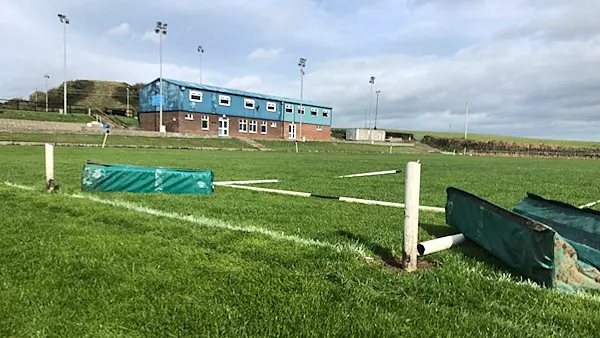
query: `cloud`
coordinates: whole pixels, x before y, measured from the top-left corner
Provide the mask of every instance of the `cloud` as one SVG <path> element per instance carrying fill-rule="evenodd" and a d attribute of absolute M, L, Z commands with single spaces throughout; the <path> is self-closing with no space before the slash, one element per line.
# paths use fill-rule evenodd
<path fill-rule="evenodd" d="M 281 49 L 274 49 L 276 48 L 270 49 L 258 48 L 253 51 L 248 55 L 247 59 L 250 60 L 267 60 L 274 59 L 278 58 L 281 52 Z"/>
<path fill-rule="evenodd" d="M 50 73 L 50 85 L 55 86 L 63 80 L 62 28 L 53 12 L 64 11 L 72 18 L 68 31 L 68 77 L 148 83 L 159 75 L 158 48 L 148 41 L 158 42 L 159 36 L 153 32 L 157 12 L 169 25 L 168 44 L 164 45 L 163 76 L 198 82 L 199 62 L 196 45 L 204 45 L 206 52 L 203 58 L 203 83 L 281 96 L 299 97 L 301 83 L 296 61 L 301 56 L 308 58 L 304 87 L 304 99 L 333 106 L 334 125 L 340 127 L 363 126 L 371 101 L 371 113 L 375 108 L 375 90 L 381 90 L 376 127 L 418 130 L 463 131 L 465 102 L 469 100 L 469 132 L 562 138 L 599 139 L 600 115 L 600 46 L 599 5 L 588 1 L 533 0 L 391 1 L 326 1 L 288 0 L 284 5 L 275 0 L 242 0 L 202 2 L 202 18 L 189 8 L 198 8 L 198 0 L 183 0 L 169 4 L 156 0 L 148 0 L 140 7 L 131 2 L 89 0 L 41 2 L 23 0 L 4 4 L 0 16 L 0 39 L 7 45 L 20 45 L 18 51 L 4 54 L 0 69 L 0 98 L 26 96 L 44 84 L 43 73 Z M 126 42 L 102 38 L 115 27 L 118 32 L 139 36 Z M 376 76 L 373 97 L 368 81 L 370 76 Z M 246 62 L 261 59 L 269 62 Z M 118 13 L 110 9 L 119 5 Z M 132 27 L 142 27 L 137 33 Z M 30 45 L 21 41 L 36 41 Z M 45 51 L 42 59 L 38 50 Z"/>
<path fill-rule="evenodd" d="M 106 32 L 106 34 L 111 35 L 128 35 L 132 34 L 132 29 L 130 24 L 126 22 L 124 22 L 110 29 Z"/>
<path fill-rule="evenodd" d="M 141 38 L 142 41 L 151 41 L 158 44 L 160 42 L 160 38 L 159 34 L 155 33 L 155 31 L 145 31 Z M 168 35 L 163 35 L 162 37 L 163 41 L 166 40 L 167 36 Z"/>

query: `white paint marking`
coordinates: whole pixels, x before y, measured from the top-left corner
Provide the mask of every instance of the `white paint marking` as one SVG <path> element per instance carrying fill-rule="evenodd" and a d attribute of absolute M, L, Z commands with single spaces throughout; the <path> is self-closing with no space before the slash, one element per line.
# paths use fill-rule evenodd
<path fill-rule="evenodd" d="M 378 175 L 395 174 L 401 172 L 400 170 L 390 170 L 388 171 L 384 171 L 372 172 L 355 174 L 339 176 L 336 178 L 350 178 L 355 177 L 374 176 Z"/>
<path fill-rule="evenodd" d="M 254 226 L 242 226 L 232 225 L 223 221 L 200 216 L 182 215 L 149 208 L 147 207 L 124 201 L 102 199 L 91 195 L 73 194 L 63 194 L 61 195 L 73 198 L 82 199 L 86 199 L 97 203 L 119 207 L 130 210 L 151 215 L 193 223 L 210 228 L 216 228 L 249 233 L 257 233 L 279 240 L 290 241 L 302 245 L 322 247 L 333 249 L 339 252 L 347 252 L 357 254 L 367 259 L 365 248 L 361 245 L 357 244 L 336 244 L 312 239 L 308 239 L 293 235 L 288 235 L 282 232 L 278 232 Z M 26 190 L 35 190 L 34 188 L 11 183 L 5 181 L 6 186 Z"/>
<path fill-rule="evenodd" d="M 599 203 L 600 203 L 600 199 L 599 201 L 592 202 L 584 205 L 579 206 L 579 209 L 588 208 L 589 208 Z"/>
<path fill-rule="evenodd" d="M 236 181 L 222 181 L 214 182 L 214 185 L 218 186 L 221 185 L 240 185 L 251 184 L 272 183 L 278 183 L 279 181 L 280 180 L 271 179 L 269 180 L 256 180 Z"/>

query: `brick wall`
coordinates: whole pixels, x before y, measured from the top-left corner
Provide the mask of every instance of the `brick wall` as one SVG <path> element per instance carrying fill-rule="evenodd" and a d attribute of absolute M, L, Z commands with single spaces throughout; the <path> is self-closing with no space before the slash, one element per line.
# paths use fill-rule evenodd
<path fill-rule="evenodd" d="M 154 113 L 139 113 L 140 129 L 148 131 L 159 131 L 159 118 L 160 114 L 158 112 Z M 178 132 L 179 126 L 178 124 L 180 112 L 163 112 L 163 123 L 165 126 L 167 132 Z M 172 119 L 175 118 L 175 121 Z"/>
<path fill-rule="evenodd" d="M 191 133 L 214 136 L 218 135 L 218 120 L 222 115 L 195 113 L 178 112 L 176 113 L 163 113 L 164 117 L 164 123 L 168 132 Z M 287 129 L 290 123 L 278 121 L 253 119 L 252 121 L 256 121 L 256 133 L 250 133 L 250 125 L 251 119 L 232 116 L 226 116 L 229 120 L 229 135 L 232 137 L 246 137 L 260 139 L 288 139 Z M 330 126 L 321 126 L 322 130 L 317 130 L 317 125 L 309 124 L 302 124 L 302 134 L 308 140 L 327 141 L 331 139 L 330 134 L 331 130 Z M 140 125 L 143 130 L 158 130 L 158 113 L 142 113 L 140 116 Z M 202 116 L 208 116 L 208 130 L 202 130 Z M 245 119 L 247 132 L 240 131 L 240 121 Z M 265 135 L 261 131 L 261 125 L 264 120 L 267 124 L 267 131 Z M 300 141 L 300 125 L 296 122 L 297 137 Z M 192 116 L 193 120 L 186 119 L 186 115 Z"/>

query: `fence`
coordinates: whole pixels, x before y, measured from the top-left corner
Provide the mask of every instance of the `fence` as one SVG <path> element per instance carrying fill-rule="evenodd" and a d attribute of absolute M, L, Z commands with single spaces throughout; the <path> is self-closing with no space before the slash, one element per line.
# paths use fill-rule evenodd
<path fill-rule="evenodd" d="M 25 100 L 7 99 L 0 99 L 0 109 L 13 110 L 41 111 L 46 111 L 46 106 L 45 102 L 38 102 Z M 88 114 L 88 107 L 67 104 L 67 113 L 72 114 Z M 64 108 L 63 102 L 56 102 L 48 101 L 48 112 L 58 112 Z"/>

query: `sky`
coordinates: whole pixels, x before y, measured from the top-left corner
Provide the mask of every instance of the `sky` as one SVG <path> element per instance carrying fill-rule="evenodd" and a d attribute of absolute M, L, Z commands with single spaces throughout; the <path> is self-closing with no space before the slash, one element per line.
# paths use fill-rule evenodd
<path fill-rule="evenodd" d="M 468 100 L 468 132 L 577 140 L 600 140 L 600 1 L 582 0 L 223 0 L 216 1 L 192 0 L 165 1 L 152 0 L 0 0 L 0 40 L 3 44 L 0 60 L 0 98 L 26 97 L 37 88 L 44 89 L 44 74 L 50 75 L 49 86 L 54 87 L 64 82 L 64 27 L 56 15 L 65 14 L 70 20 L 67 30 L 67 78 L 147 83 L 159 77 L 160 59 L 159 36 L 153 32 L 157 21 L 168 23 L 168 32 L 163 41 L 163 77 L 199 83 L 201 68 L 203 83 L 211 85 L 295 98 L 300 98 L 299 57 L 306 58 L 303 96 L 305 100 L 332 106 L 334 127 L 364 127 L 366 118 L 372 126 L 377 109 L 377 128 L 464 132 L 466 104 Z M 201 67 L 198 45 L 204 48 Z M 369 83 L 370 76 L 376 77 L 373 89 Z"/>

